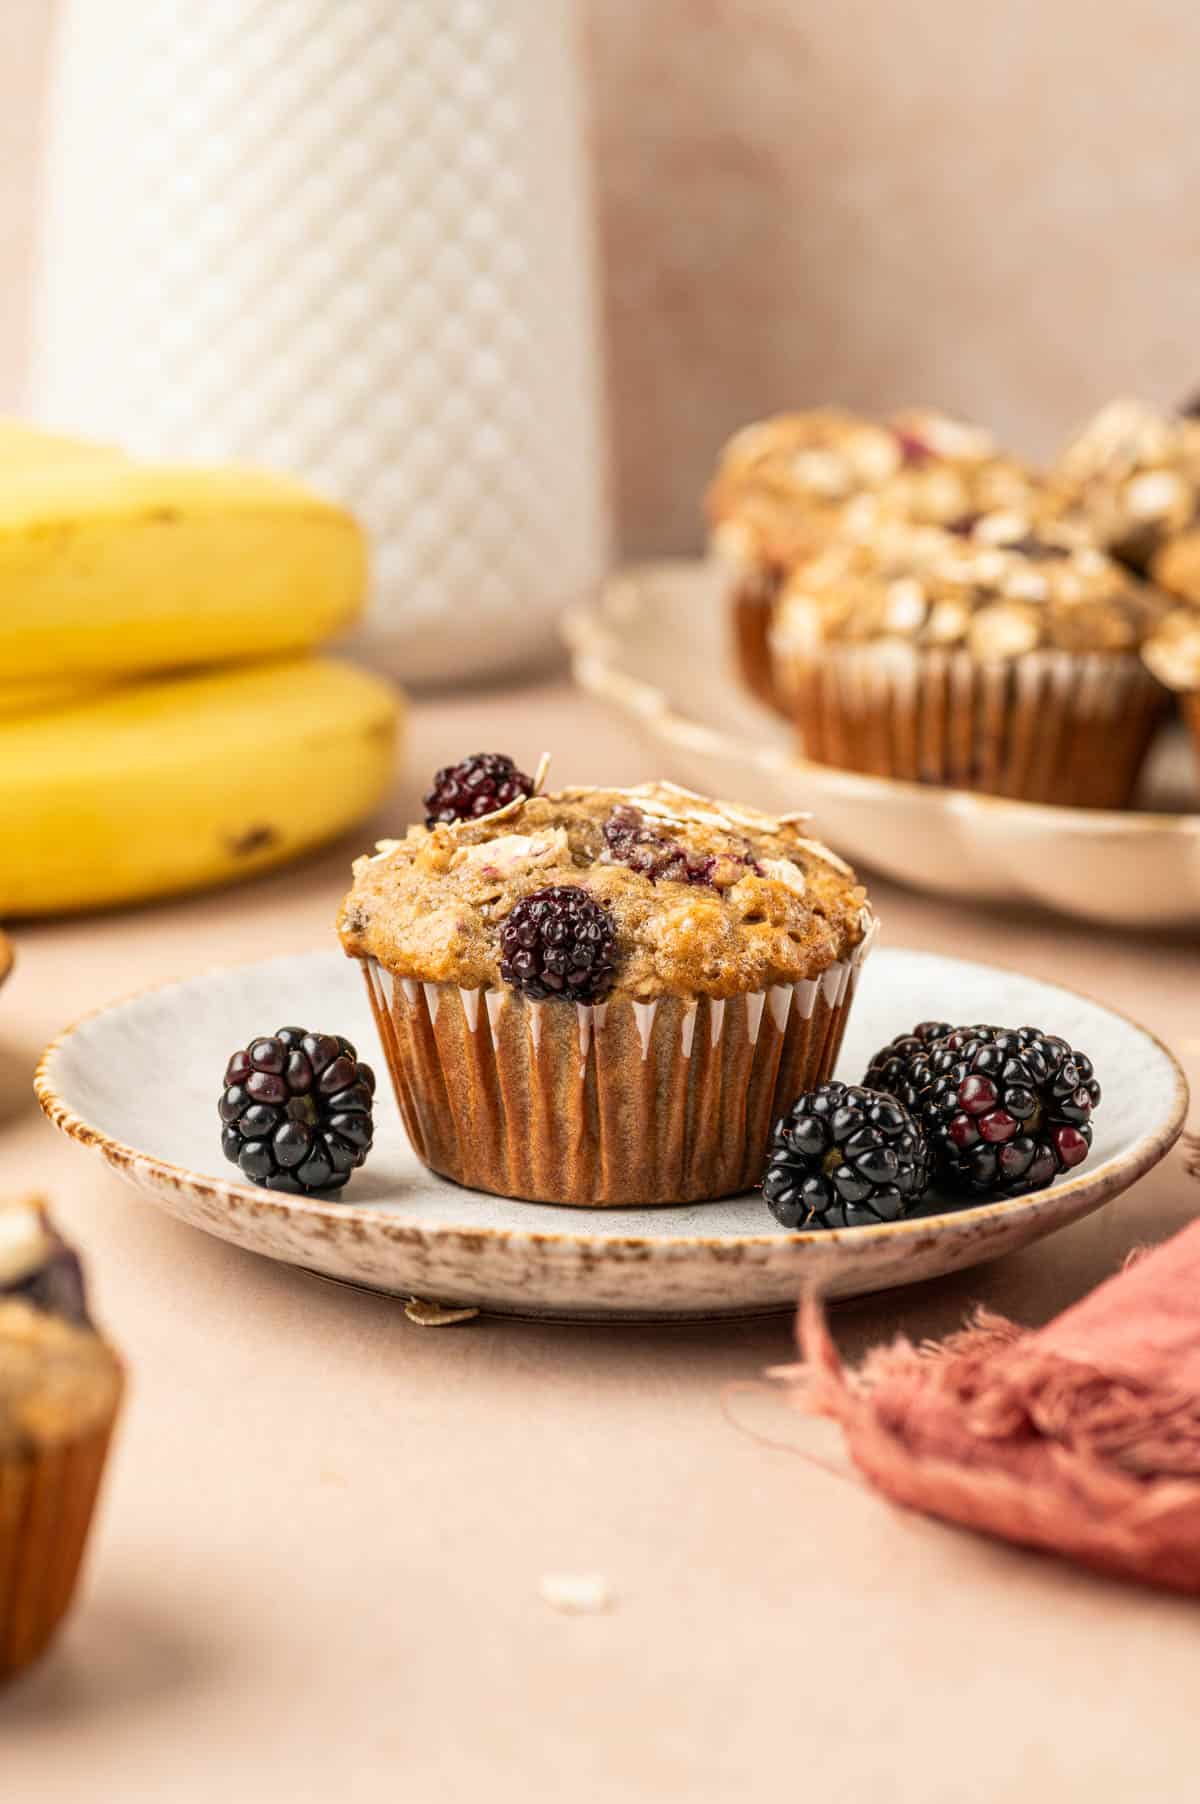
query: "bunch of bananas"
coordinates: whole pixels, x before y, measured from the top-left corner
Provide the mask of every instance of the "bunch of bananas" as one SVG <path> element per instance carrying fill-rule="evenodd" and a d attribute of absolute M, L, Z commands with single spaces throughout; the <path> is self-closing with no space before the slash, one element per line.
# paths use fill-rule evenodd
<path fill-rule="evenodd" d="M 366 549 L 354 517 L 292 481 L 252 471 L 140 465 L 116 451 L 13 425 L 0 424 L 0 916 L 56 913 L 138 900 L 222 882 L 274 865 L 348 827 L 382 799 L 392 773 L 400 700 L 387 683 L 311 649 L 354 621 L 366 589 Z"/>

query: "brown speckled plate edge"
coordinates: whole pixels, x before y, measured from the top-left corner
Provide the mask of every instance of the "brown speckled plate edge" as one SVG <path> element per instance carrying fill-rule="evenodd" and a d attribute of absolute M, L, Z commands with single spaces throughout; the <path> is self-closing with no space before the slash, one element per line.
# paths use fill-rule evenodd
<path fill-rule="evenodd" d="M 53 1076 L 60 1051 L 88 1020 L 178 985 L 152 985 L 80 1017 L 44 1049 L 33 1084 L 42 1111 L 65 1135 L 98 1152 L 114 1171 L 179 1218 L 238 1245 L 322 1275 L 387 1294 L 433 1294 L 441 1301 L 472 1303 L 490 1312 L 550 1319 L 661 1320 L 734 1319 L 786 1309 L 803 1282 L 816 1282 L 831 1298 L 865 1294 L 977 1264 L 1076 1221 L 1121 1194 L 1168 1154 L 1181 1134 L 1188 1106 L 1188 1084 L 1178 1061 L 1162 1041 L 1131 1017 L 1068 985 L 1048 985 L 1103 1009 L 1153 1044 L 1172 1071 L 1173 1095 L 1164 1116 L 1115 1158 L 1032 1196 L 872 1227 L 803 1233 L 688 1235 L 657 1233 L 611 1236 L 580 1232 L 491 1228 L 467 1222 L 427 1227 L 396 1220 L 375 1207 L 291 1197 L 199 1173 L 128 1146 L 77 1114 L 59 1093 Z M 428 1257 L 436 1269 L 445 1247 L 470 1262 L 489 1252 L 532 1256 L 576 1280 L 569 1302 L 539 1302 L 522 1277 L 519 1294 L 484 1296 L 471 1279 L 463 1286 L 447 1274 L 431 1292 L 407 1281 L 395 1285 L 356 1271 L 322 1272 L 305 1258 L 274 1251 L 252 1223 L 303 1224 L 312 1241 L 330 1246 L 372 1239 Z M 625 1286 L 651 1263 L 718 1268 L 723 1300 L 671 1307 L 630 1296 L 589 1299 L 590 1279 L 599 1269 L 620 1271 Z M 774 1268 L 777 1296 L 725 1302 L 728 1271 L 743 1262 Z M 900 1262 L 859 1282 L 853 1269 L 860 1260 L 873 1262 L 883 1242 Z M 929 1258 L 944 1241 L 957 1241 L 949 1256 Z M 1024 975 L 992 965 L 998 975 Z M 803 1272 L 794 1260 L 804 1254 Z"/>

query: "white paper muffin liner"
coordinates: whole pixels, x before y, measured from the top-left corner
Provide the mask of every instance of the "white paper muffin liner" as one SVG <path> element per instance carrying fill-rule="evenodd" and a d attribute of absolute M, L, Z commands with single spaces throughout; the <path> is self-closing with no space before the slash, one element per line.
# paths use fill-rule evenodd
<path fill-rule="evenodd" d="M 584 1206 L 667 1204 L 716 1198 L 746 1189 L 759 1181 L 773 1124 L 799 1094 L 826 1080 L 834 1068 L 859 975 L 877 928 L 875 921 L 849 960 L 831 964 L 820 977 L 721 1000 L 666 997 L 645 1004 L 618 997 L 592 1007 L 557 1001 L 537 1002 L 509 989 L 468 989 L 395 977 L 374 960 L 363 960 L 368 993 L 405 1125 L 416 1152 L 432 1170 L 469 1188 L 521 1199 Z"/>
<path fill-rule="evenodd" d="M 119 1388 L 115 1387 L 111 1413 L 99 1422 L 38 1447 L 0 1452 L 0 1682 L 27 1667 L 47 1649 L 70 1606 L 76 1589 L 119 1404 Z"/>
<path fill-rule="evenodd" d="M 872 774 L 1054 804 L 1115 808 L 1128 805 L 1165 704 L 1164 693 L 1133 655 L 1036 650 L 1008 661 L 981 662 L 962 649 L 923 648 L 897 641 L 824 646 L 819 653 L 804 653 L 776 639 L 772 643 L 775 681 L 797 725 L 805 755 L 818 762 Z"/>

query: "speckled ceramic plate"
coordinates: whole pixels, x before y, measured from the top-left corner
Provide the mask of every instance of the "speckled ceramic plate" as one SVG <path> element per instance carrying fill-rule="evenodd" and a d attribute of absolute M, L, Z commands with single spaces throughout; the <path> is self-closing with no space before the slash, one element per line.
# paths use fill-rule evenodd
<path fill-rule="evenodd" d="M 1086 998 L 1012 973 L 923 953 L 883 948 L 867 962 L 847 1034 L 840 1072 L 857 1079 L 877 1045 L 930 1015 L 1039 1024 L 1089 1051 L 1110 1094 L 1097 1114 L 1093 1158 L 1069 1179 L 1030 1199 L 950 1212 L 933 1202 L 918 1219 L 883 1227 L 791 1235 L 777 1228 L 758 1195 L 678 1208 L 579 1210 L 509 1201 L 460 1189 L 426 1172 L 411 1151 L 384 1078 L 374 1154 L 336 1203 L 284 1197 L 237 1182 L 219 1147 L 216 1101 L 226 1057 L 234 1047 L 291 1019 L 346 1034 L 384 1070 L 358 970 L 335 951 L 222 970 L 143 994 L 83 1020 L 46 1050 L 35 1081 L 42 1107 L 59 1128 L 96 1151 L 137 1190 L 181 1219 L 252 1251 L 333 1277 L 405 1295 L 550 1317 L 679 1319 L 745 1315 L 788 1307 L 809 1278 L 837 1297 L 865 1293 L 949 1272 L 1021 1247 L 1095 1209 L 1123 1190 L 1165 1154 L 1180 1131 L 1186 1104 L 1186 1082 L 1172 1056 L 1145 1030 Z M 151 1090 L 129 1081 L 133 1071 L 157 1073 Z"/>
<path fill-rule="evenodd" d="M 626 713 L 652 745 L 665 774 L 704 793 L 736 797 L 774 813 L 810 807 L 823 837 L 862 867 L 946 896 L 1034 903 L 1114 926 L 1200 926 L 1200 801 L 1190 743 L 1182 731 L 1165 735 L 1146 775 L 1141 810 L 1101 811 L 1030 804 L 847 772 L 795 757 L 790 728 L 740 687 L 729 659 L 721 573 L 697 560 L 680 560 L 631 570 L 613 582 L 597 610 L 576 613 L 565 624 L 580 685 Z"/>

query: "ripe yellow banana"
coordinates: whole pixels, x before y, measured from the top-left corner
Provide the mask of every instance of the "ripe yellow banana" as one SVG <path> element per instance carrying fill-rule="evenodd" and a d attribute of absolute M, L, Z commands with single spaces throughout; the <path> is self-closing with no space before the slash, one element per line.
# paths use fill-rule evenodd
<path fill-rule="evenodd" d="M 321 658 L 299 658 L 241 669 L 134 684 L 71 708 L 0 722 L 0 916 L 61 913 L 149 898 L 230 881 L 265 869 L 335 835 L 365 815 L 385 794 L 391 781 L 400 702 L 391 686 L 349 665 Z"/>
<path fill-rule="evenodd" d="M 102 678 L 83 678 L 74 679 L 30 679 L 22 683 L 9 683 L 0 681 L 0 720 L 14 716 L 29 714 L 67 705 L 86 699 L 104 686 Z"/>
<path fill-rule="evenodd" d="M 15 467 L 32 467 L 49 463 L 106 462 L 125 459 L 125 454 L 116 448 L 98 444 L 42 429 L 21 421 L 0 418 L 0 468 L 7 474 Z"/>
<path fill-rule="evenodd" d="M 10 428 L 11 444 L 0 450 L 0 672 L 7 684 L 35 679 L 124 674 L 273 657 L 307 649 L 351 623 L 362 605 L 366 578 L 365 540 L 353 517 L 295 482 L 250 470 L 157 467 L 96 450 L 77 456 L 66 446 L 34 454 L 27 436 Z"/>

